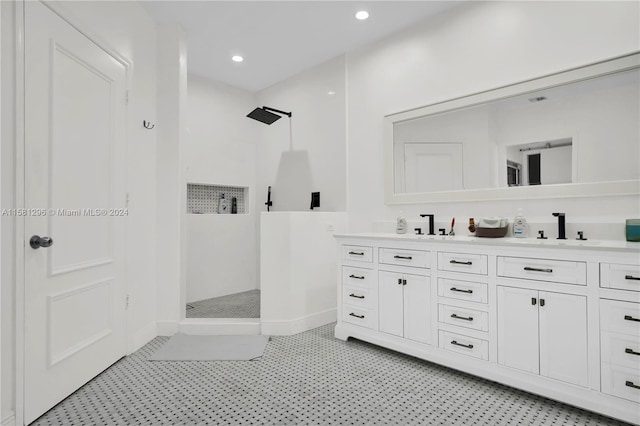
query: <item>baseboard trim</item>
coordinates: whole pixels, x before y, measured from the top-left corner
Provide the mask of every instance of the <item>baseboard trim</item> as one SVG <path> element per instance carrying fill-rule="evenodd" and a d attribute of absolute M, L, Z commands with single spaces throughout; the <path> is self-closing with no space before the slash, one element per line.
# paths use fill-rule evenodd
<path fill-rule="evenodd" d="M 262 320 L 262 334 L 267 335 L 291 335 L 296 334 L 316 328 L 336 321 L 337 315 L 337 309 L 333 308 L 328 310 L 316 313 L 288 321 L 276 321 Z"/>
<path fill-rule="evenodd" d="M 178 321 L 158 321 L 156 324 L 156 336 L 172 336 L 178 332 Z"/>
<path fill-rule="evenodd" d="M 7 416 L 0 421 L 0 425 L 3 426 L 16 426 L 16 420 L 15 415 L 12 410 Z"/>
<path fill-rule="evenodd" d="M 151 323 L 146 326 L 132 335 L 128 341 L 127 354 L 129 355 L 136 351 L 153 339 L 158 335 L 158 327 L 156 323 Z"/>

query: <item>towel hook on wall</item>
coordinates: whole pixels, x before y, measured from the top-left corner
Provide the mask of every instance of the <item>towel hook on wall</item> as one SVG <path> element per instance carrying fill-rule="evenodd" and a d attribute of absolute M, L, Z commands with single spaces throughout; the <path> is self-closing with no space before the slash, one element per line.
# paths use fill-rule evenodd
<path fill-rule="evenodd" d="M 143 120 L 143 127 L 147 129 L 152 129 L 156 126 L 150 122 Z"/>

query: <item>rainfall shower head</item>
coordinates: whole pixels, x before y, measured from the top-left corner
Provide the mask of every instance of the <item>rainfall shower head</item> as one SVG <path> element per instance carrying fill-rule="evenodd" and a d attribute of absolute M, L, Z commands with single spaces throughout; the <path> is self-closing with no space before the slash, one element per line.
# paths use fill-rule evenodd
<path fill-rule="evenodd" d="M 264 106 L 261 108 L 259 107 L 255 109 L 250 113 L 246 116 L 248 117 L 269 125 L 280 119 L 283 114 L 289 117 L 293 116 L 291 112 L 286 112 Z"/>

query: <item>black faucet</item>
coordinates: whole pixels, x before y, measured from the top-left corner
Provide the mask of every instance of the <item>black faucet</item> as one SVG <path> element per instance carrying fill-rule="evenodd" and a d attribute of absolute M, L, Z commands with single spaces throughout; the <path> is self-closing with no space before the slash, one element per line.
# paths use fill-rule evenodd
<path fill-rule="evenodd" d="M 420 214 L 420 215 L 422 218 L 427 217 L 429 218 L 428 233 L 428 235 L 435 235 L 434 228 L 434 214 Z"/>
<path fill-rule="evenodd" d="M 565 218 L 565 213 L 553 213 L 552 215 L 556 217 L 558 217 L 558 238 L 556 239 L 560 239 L 562 240 L 567 239 L 565 233 L 566 235 Z"/>

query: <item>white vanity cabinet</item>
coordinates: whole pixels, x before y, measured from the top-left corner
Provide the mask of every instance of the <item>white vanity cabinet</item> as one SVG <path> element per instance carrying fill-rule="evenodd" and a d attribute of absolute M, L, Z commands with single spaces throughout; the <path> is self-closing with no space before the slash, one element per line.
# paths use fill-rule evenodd
<path fill-rule="evenodd" d="M 498 345 L 498 364 L 514 368 L 581 386 L 588 386 L 587 308 L 586 297 L 582 296 L 510 287 L 499 285 L 497 289 Z"/>
<path fill-rule="evenodd" d="M 429 278 L 425 276 L 380 270 L 379 275 L 378 287 L 379 303 L 378 307 L 379 331 L 423 343 L 430 343 L 431 292 Z"/>
<path fill-rule="evenodd" d="M 525 241 L 506 238 L 486 239 L 436 237 L 387 234 L 355 234 L 336 236 L 339 246 L 338 300 L 336 337 L 345 340 L 352 337 L 612 417 L 640 425 L 640 268 L 640 244 L 602 241 Z"/>

